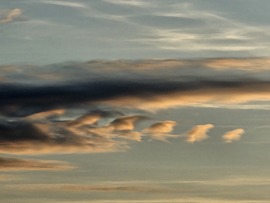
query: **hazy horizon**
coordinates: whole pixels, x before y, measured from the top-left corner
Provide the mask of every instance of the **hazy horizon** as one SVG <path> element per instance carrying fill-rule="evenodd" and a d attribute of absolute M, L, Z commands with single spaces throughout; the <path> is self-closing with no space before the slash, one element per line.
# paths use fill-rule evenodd
<path fill-rule="evenodd" d="M 263 203 L 270 202 L 269 152 L 270 78 L 269 14 L 270 2 L 265 0 L 231 0 L 227 1 L 217 0 L 151 0 L 147 1 L 139 0 L 1 0 L 0 6 L 0 196 L 4 203 L 117 203 Z"/>

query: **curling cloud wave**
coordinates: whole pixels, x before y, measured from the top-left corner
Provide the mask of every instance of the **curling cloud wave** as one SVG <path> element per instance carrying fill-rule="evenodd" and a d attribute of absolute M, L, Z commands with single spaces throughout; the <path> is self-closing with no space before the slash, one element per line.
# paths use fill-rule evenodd
<path fill-rule="evenodd" d="M 49 65 L 44 67 L 34 66 L 1 66 L 0 91 L 0 133 L 1 153 L 20 154 L 72 153 L 76 152 L 87 153 L 122 151 L 129 147 L 128 142 L 133 141 L 141 142 L 147 136 L 153 139 L 165 141 L 180 136 L 171 134 L 177 122 L 169 120 L 154 122 L 145 115 L 138 114 L 141 110 L 145 112 L 182 106 L 188 106 L 211 105 L 216 107 L 220 106 L 246 103 L 250 105 L 256 101 L 270 101 L 270 93 L 269 68 L 256 69 L 251 71 L 246 59 L 206 59 L 204 60 L 153 60 L 131 61 L 92 61 L 84 63 L 68 63 Z M 195 126 L 188 134 L 187 141 L 191 143 L 207 139 L 207 130 L 214 128 L 212 124 Z M 241 133 L 236 132 L 224 137 L 226 142 L 237 140 Z M 257 64 L 266 63 L 269 59 L 248 59 Z M 128 108 L 131 113 L 122 113 L 120 108 Z M 140 127 L 140 123 L 147 120 L 149 126 Z"/>

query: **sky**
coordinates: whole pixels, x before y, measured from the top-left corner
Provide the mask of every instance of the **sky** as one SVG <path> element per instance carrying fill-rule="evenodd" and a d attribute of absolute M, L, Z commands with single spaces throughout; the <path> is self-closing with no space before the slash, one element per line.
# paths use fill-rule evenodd
<path fill-rule="evenodd" d="M 0 9 L 0 199 L 6 203 L 154 203 L 265 203 L 270 201 L 270 157 L 269 153 L 270 89 L 270 32 L 269 15 L 270 2 L 266 0 L 188 0 L 76 0 L 1 0 Z"/>

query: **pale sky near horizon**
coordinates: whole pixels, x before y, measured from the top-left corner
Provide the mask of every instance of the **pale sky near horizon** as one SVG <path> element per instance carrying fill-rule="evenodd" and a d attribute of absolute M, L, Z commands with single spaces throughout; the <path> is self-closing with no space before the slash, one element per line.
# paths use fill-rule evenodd
<path fill-rule="evenodd" d="M 0 201 L 6 203 L 197 203 L 265 203 L 270 201 L 270 156 L 269 152 L 270 90 L 270 16 L 269 12 L 270 2 L 265 0 L 78 0 L 0 0 L 0 193 Z"/>

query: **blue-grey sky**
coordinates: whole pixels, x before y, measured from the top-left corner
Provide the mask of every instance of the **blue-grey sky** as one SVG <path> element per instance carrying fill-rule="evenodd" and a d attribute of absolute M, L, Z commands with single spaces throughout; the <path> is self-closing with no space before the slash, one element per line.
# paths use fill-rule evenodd
<path fill-rule="evenodd" d="M 46 0 L 39 0 L 35 1 L 29 0 L 1 0 L 1 27 L 0 50 L 2 64 L 18 63 L 45 64 L 74 60 L 109 59 L 173 58 L 229 57 L 269 56 L 269 13 L 270 3 L 266 0 L 236 0 L 225 1 L 215 0 L 188 0 L 151 0 L 147 1 L 137 0 L 80 0 L 76 1 Z"/>
<path fill-rule="evenodd" d="M 270 2 L 265 0 L 144 0 L 1 0 L 0 5 L 0 193 L 1 202 L 10 203 L 148 203 L 265 203 L 270 201 L 270 164 L 269 145 L 270 97 L 269 18 Z"/>

